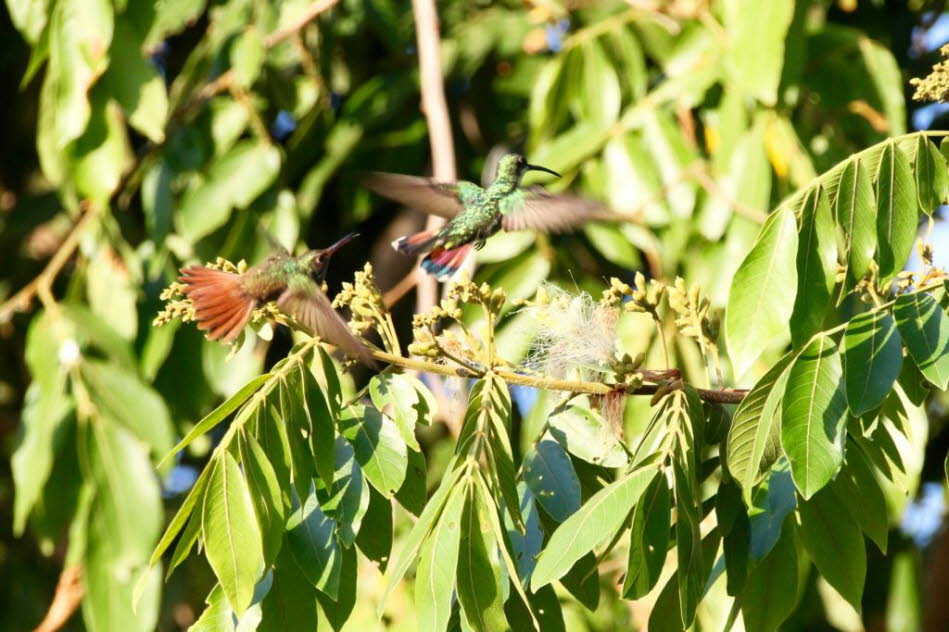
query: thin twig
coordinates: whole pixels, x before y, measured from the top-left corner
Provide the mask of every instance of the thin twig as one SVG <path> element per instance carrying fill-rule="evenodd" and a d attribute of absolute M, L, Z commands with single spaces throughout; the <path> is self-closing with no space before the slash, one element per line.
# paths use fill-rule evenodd
<path fill-rule="evenodd" d="M 37 297 L 47 308 L 55 303 L 51 289 L 53 283 L 78 246 L 80 240 L 88 224 L 97 214 L 92 207 L 83 204 L 84 212 L 69 234 L 54 254 L 45 268 L 36 277 L 0 306 L 0 324 L 9 321 L 14 313 L 29 310 L 33 297 Z"/>
<path fill-rule="evenodd" d="M 495 369 L 494 373 L 507 383 L 547 390 L 553 390 L 581 394 L 607 395 L 625 387 L 621 385 L 586 381 L 574 381 L 532 376 L 513 372 Z M 468 378 L 478 378 L 483 376 L 483 372 L 460 366 L 451 366 L 418 359 L 398 356 L 381 351 L 371 350 L 373 358 L 386 363 L 417 371 L 453 377 Z M 717 390 L 705 389 L 697 389 L 700 399 L 712 403 L 739 403 L 749 391 L 728 389 Z M 654 395 L 660 387 L 658 384 L 646 384 L 625 390 L 627 395 Z M 664 375 L 665 371 L 650 372 L 655 375 Z M 677 380 L 675 384 L 682 385 L 681 380 Z"/>
<path fill-rule="evenodd" d="M 318 0 L 310 5 L 299 17 L 290 24 L 268 35 L 264 41 L 266 47 L 270 48 L 299 32 L 308 24 L 314 20 L 322 13 L 330 9 L 338 4 L 339 0 Z"/>
<path fill-rule="evenodd" d="M 434 0 L 413 0 L 417 43 L 419 59 L 422 109 L 428 126 L 433 166 L 433 177 L 443 181 L 455 181 L 457 177 L 451 127 L 444 91 L 440 54 L 439 22 Z M 421 314 L 431 309 L 438 302 L 438 283 L 434 277 L 416 274 L 413 278 L 417 286 L 416 311 Z M 436 230 L 444 224 L 444 219 L 430 214 L 426 226 L 427 231 Z"/>
<path fill-rule="evenodd" d="M 81 569 L 77 566 L 70 566 L 63 569 L 59 578 L 55 594 L 44 618 L 39 625 L 35 628 L 34 632 L 54 632 L 64 626 L 79 606 L 83 595 L 83 588 L 81 582 Z"/>

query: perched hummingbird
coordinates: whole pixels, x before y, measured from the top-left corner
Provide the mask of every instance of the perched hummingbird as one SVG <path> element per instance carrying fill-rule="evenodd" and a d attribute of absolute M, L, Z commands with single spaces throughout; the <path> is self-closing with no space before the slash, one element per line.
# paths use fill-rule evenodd
<path fill-rule="evenodd" d="M 420 265 L 440 280 L 448 279 L 460 268 L 472 248 L 480 249 L 487 238 L 502 229 L 513 231 L 528 229 L 556 232 L 572 229 L 592 219 L 617 219 L 616 215 L 598 203 L 571 196 L 549 194 L 540 187 L 520 187 L 522 176 L 529 170 L 541 171 L 560 177 L 557 172 L 544 167 L 528 164 L 522 155 L 510 153 L 503 156 L 499 161 L 494 181 L 486 189 L 468 181 L 442 182 L 427 178 L 387 173 L 370 173 L 362 179 L 366 187 L 378 194 L 392 199 L 412 208 L 449 219 L 448 223 L 438 231 L 422 232 L 402 237 L 391 243 L 396 250 L 408 255 L 427 253 Z"/>
<path fill-rule="evenodd" d="M 246 324 L 255 308 L 269 301 L 276 300 L 279 310 L 290 315 L 312 332 L 370 366 L 373 362 L 367 348 L 355 337 L 341 317 L 336 313 L 321 288 L 332 255 L 357 235 L 349 234 L 324 250 L 309 250 L 296 258 L 283 248 L 271 254 L 260 263 L 239 274 L 198 266 L 192 266 L 182 269 L 179 279 L 187 287 L 182 292 L 192 300 L 199 329 L 206 331 L 208 339 L 229 342 L 236 338 Z"/>

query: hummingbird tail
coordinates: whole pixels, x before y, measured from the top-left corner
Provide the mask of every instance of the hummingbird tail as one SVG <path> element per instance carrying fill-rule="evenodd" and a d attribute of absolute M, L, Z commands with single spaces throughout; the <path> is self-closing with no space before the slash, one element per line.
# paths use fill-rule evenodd
<path fill-rule="evenodd" d="M 455 274 L 460 268 L 471 251 L 473 245 L 469 244 L 464 245 L 454 249 L 447 250 L 439 246 L 434 249 L 422 260 L 421 265 L 427 272 L 433 275 L 440 281 L 446 280 Z"/>
<path fill-rule="evenodd" d="M 192 266 L 181 270 L 179 281 L 185 284 L 183 293 L 192 300 L 198 329 L 206 331 L 208 340 L 221 340 L 226 343 L 234 340 L 243 329 L 257 303 L 255 299 L 244 292 L 240 284 L 240 275 L 202 266 Z"/>
<path fill-rule="evenodd" d="M 438 239 L 438 235 L 436 231 L 431 231 L 427 232 L 421 232 L 402 237 L 392 242 L 393 248 L 403 254 L 413 256 L 421 254 L 432 249 Z"/>

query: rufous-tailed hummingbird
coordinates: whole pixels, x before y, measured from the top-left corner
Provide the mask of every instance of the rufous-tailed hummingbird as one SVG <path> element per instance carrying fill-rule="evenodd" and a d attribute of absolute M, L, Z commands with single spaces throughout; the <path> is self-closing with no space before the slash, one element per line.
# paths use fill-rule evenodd
<path fill-rule="evenodd" d="M 356 236 L 350 233 L 324 250 L 309 250 L 298 257 L 283 249 L 273 252 L 261 262 L 239 274 L 200 266 L 192 266 L 182 269 L 179 279 L 185 286 L 183 293 L 192 300 L 198 328 L 207 332 L 207 339 L 229 342 L 237 337 L 248 321 L 253 310 L 266 302 L 275 300 L 279 309 L 294 318 L 311 332 L 371 366 L 373 362 L 368 350 L 354 335 L 343 320 L 333 309 L 330 301 L 321 289 L 331 256 Z"/>

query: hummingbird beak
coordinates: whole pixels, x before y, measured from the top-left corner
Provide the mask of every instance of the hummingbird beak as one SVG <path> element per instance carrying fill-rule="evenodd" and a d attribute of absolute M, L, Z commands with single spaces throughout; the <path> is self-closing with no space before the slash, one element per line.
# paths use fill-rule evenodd
<path fill-rule="evenodd" d="M 524 169 L 530 171 L 528 170 L 540 171 L 548 173 L 560 178 L 561 174 L 557 173 L 557 172 L 545 167 L 536 165 L 527 164 Z"/>
<path fill-rule="evenodd" d="M 346 235 L 333 244 L 326 248 L 323 252 L 324 257 L 328 259 L 330 257 L 339 249 L 360 235 L 357 233 L 351 233 Z"/>

